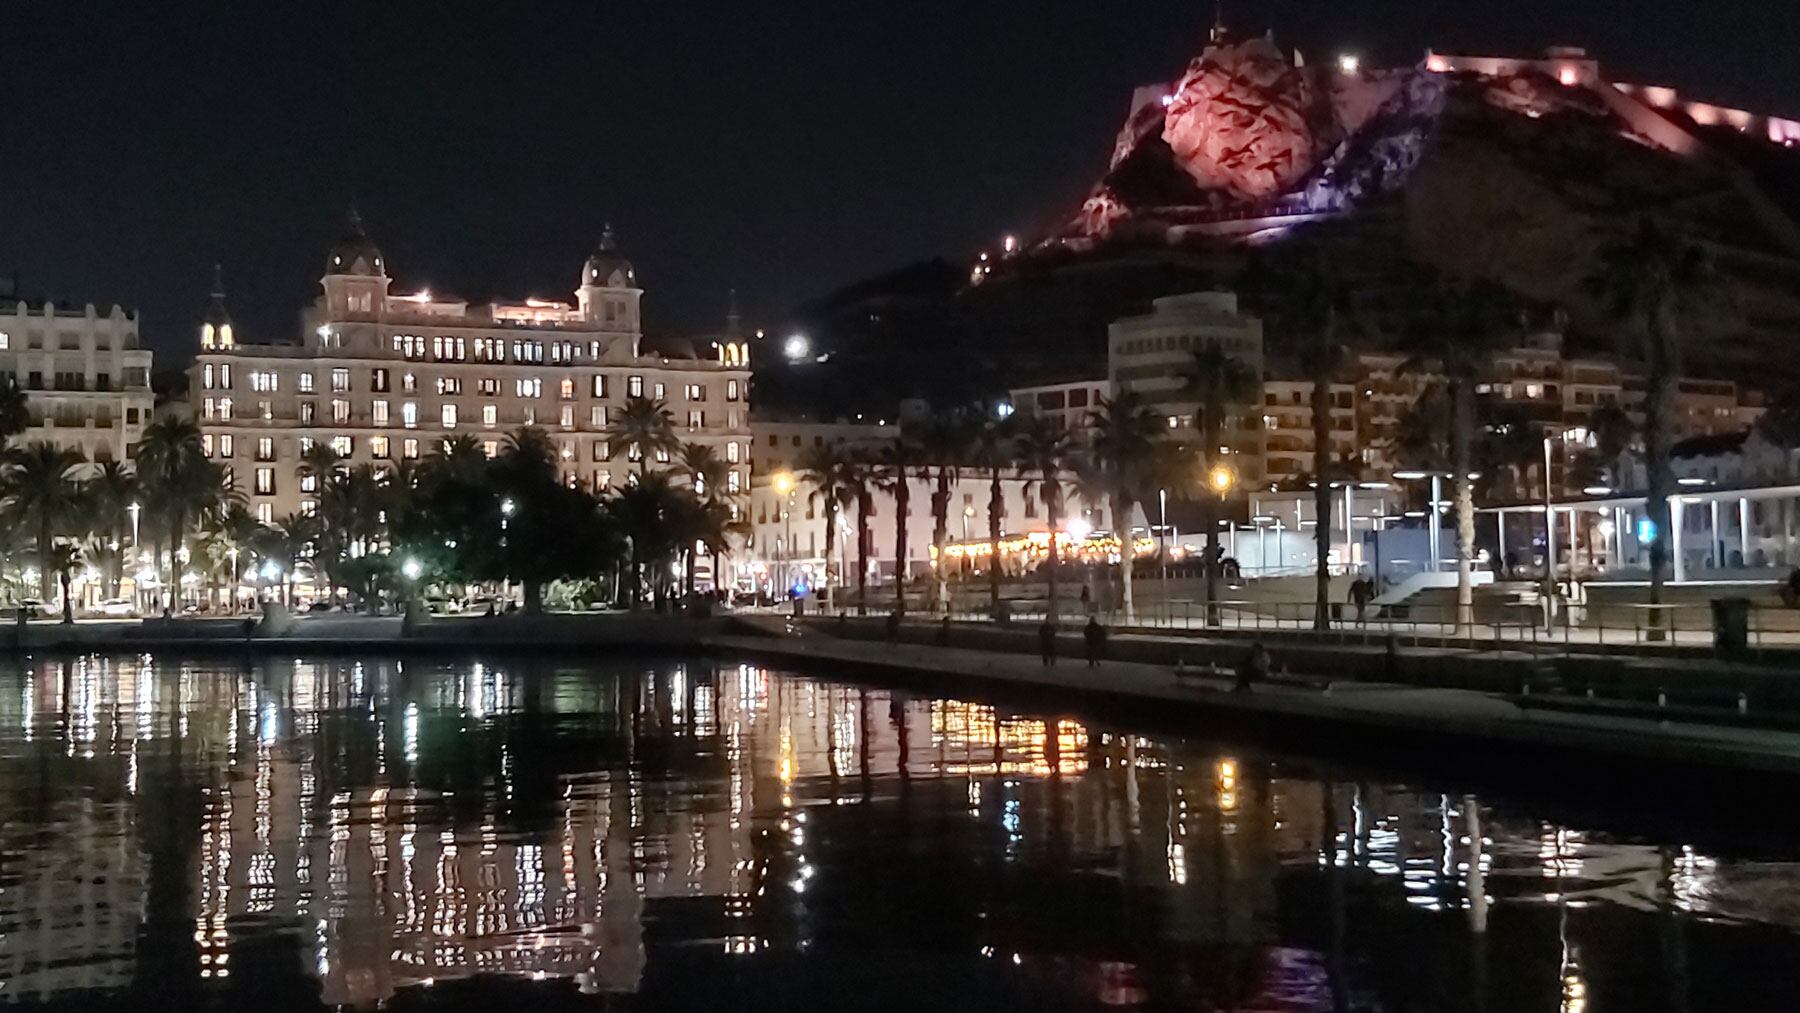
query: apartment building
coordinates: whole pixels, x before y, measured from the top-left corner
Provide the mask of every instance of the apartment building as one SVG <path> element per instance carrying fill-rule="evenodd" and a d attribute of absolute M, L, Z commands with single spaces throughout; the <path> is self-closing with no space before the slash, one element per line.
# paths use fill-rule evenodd
<path fill-rule="evenodd" d="M 1112 383 L 1105 379 L 1091 379 L 1013 389 L 1009 393 L 1009 402 L 1017 412 L 1046 419 L 1071 433 L 1082 446 L 1091 445 L 1095 432 L 1095 415 L 1112 395 Z"/>
<path fill-rule="evenodd" d="M 1312 394 L 1312 383 L 1308 380 L 1280 379 L 1272 377 L 1264 381 L 1262 418 L 1264 454 L 1263 469 L 1267 484 L 1305 484 L 1315 475 Z M 1330 452 L 1332 463 L 1349 462 L 1359 478 L 1364 466 L 1358 455 L 1356 386 L 1347 380 L 1329 384 L 1328 401 Z"/>
<path fill-rule="evenodd" d="M 0 305 L 0 373 L 8 373 L 26 394 L 30 425 L 14 442 L 48 441 L 79 453 L 90 462 L 127 460 L 151 415 L 154 400 L 150 385 L 152 352 L 139 346 L 139 317 L 114 305 L 104 315 L 91 303 L 80 309 L 47 302 L 36 308 L 24 301 Z"/>
<path fill-rule="evenodd" d="M 582 267 L 572 302 L 538 298 L 478 305 L 426 289 L 397 294 L 381 253 L 354 218 L 350 233 L 329 251 L 319 297 L 306 312 L 298 343 L 245 343 L 234 331 L 221 293 L 213 299 L 190 376 L 190 395 L 208 456 L 225 464 L 263 522 L 318 509 L 319 478 L 300 464 L 313 445 L 329 445 L 346 464 L 385 467 L 425 457 L 450 437 L 473 435 L 490 456 L 499 452 L 508 434 L 528 425 L 543 429 L 555 443 L 564 480 L 602 492 L 623 482 L 640 459 L 640 448 L 610 446 L 607 425 L 629 397 L 664 401 L 683 441 L 712 446 L 731 467 L 728 478 L 732 492 L 749 489 L 749 344 L 731 335 L 697 352 L 652 351 L 642 345 L 639 279 L 609 229 Z M 651 467 L 669 466 L 671 455 L 659 451 Z"/>
<path fill-rule="evenodd" d="M 1264 376 L 1262 320 L 1240 312 L 1236 293 L 1209 290 L 1154 299 L 1150 313 L 1115 321 L 1109 328 L 1109 379 L 1112 389 L 1135 391 L 1165 419 L 1171 434 L 1191 439 L 1198 402 L 1188 390 L 1188 376 L 1195 352 L 1212 343 L 1243 364 L 1252 377 Z M 1234 470 L 1241 485 L 1258 485 L 1264 481 L 1262 436 L 1255 404 L 1236 414 L 1221 435 L 1226 464 Z"/>

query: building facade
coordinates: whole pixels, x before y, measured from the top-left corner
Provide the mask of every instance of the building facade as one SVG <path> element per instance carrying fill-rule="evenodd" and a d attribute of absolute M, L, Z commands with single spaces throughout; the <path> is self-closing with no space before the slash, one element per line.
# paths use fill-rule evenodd
<path fill-rule="evenodd" d="M 512 431 L 537 426 L 553 440 L 565 481 L 601 492 L 624 483 L 639 461 L 638 448 L 610 446 L 607 426 L 628 399 L 642 397 L 665 402 L 682 441 L 711 446 L 728 465 L 731 492 L 749 490 L 749 344 L 728 336 L 712 343 L 707 355 L 677 357 L 641 347 L 640 288 L 633 264 L 619 252 L 610 229 L 582 268 L 573 303 L 535 298 L 479 305 L 424 290 L 396 295 L 379 249 L 354 221 L 352 231 L 329 252 L 320 296 L 307 311 L 298 344 L 246 344 L 234 332 L 221 294 L 216 296 L 201 333 L 201 349 L 190 372 L 190 395 L 208 456 L 227 466 L 262 522 L 317 510 L 319 478 L 301 463 L 312 446 L 328 445 L 345 464 L 388 468 L 429 455 L 451 437 L 472 435 L 492 457 Z M 651 467 L 668 467 L 670 455 L 659 452 Z"/>
<path fill-rule="evenodd" d="M 90 303 L 79 311 L 49 303 L 35 310 L 24 301 L 0 307 L 0 373 L 9 374 L 26 395 L 30 424 L 13 442 L 47 441 L 77 452 L 90 462 L 127 461 L 149 420 L 154 402 L 150 384 L 152 352 L 139 346 L 139 318 L 115 305 L 104 316 Z"/>
<path fill-rule="evenodd" d="M 1010 402 L 1017 412 L 1043 418 L 1069 431 L 1084 446 L 1091 445 L 1096 430 L 1095 418 L 1105 401 L 1111 398 L 1113 389 L 1110 379 L 1084 380 L 1009 390 Z"/>
<path fill-rule="evenodd" d="M 1260 319 L 1240 312 L 1235 292 L 1198 292 L 1155 299 L 1150 314 L 1116 320 L 1109 329 L 1109 378 L 1112 389 L 1136 391 L 1165 420 L 1172 433 L 1192 438 L 1197 401 L 1187 389 L 1187 374 L 1196 351 L 1214 342 L 1227 355 L 1241 362 L 1254 378 L 1264 376 L 1263 325 Z M 1261 428 L 1256 425 L 1256 405 L 1246 405 L 1221 434 L 1226 464 L 1235 471 L 1239 485 L 1258 485 L 1264 481 Z"/>

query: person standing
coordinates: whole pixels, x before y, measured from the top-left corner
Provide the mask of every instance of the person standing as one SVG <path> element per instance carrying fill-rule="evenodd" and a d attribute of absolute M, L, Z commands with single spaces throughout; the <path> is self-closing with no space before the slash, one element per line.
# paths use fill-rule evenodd
<path fill-rule="evenodd" d="M 1097 616 L 1090 615 L 1084 631 L 1084 637 L 1088 667 L 1095 668 L 1105 657 L 1107 628 L 1099 622 Z"/>
<path fill-rule="evenodd" d="M 1054 666 L 1056 654 L 1056 627 L 1047 617 L 1038 630 L 1038 636 L 1042 665 L 1047 668 Z"/>

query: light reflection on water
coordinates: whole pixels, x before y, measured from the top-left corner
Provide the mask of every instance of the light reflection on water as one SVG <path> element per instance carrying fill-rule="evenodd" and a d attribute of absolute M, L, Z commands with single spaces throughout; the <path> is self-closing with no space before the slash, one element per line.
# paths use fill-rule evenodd
<path fill-rule="evenodd" d="M 121 1008 L 272 996 L 305 1004 L 369 1006 L 397 997 L 459 1003 L 458 981 L 480 974 L 575 1002 L 630 996 L 662 1008 L 716 1008 L 751 988 L 801 1008 L 864 1002 L 881 1008 L 1698 1009 L 1743 987 L 1730 952 L 1749 962 L 1800 955 L 1800 865 L 1718 860 L 1677 841 L 1623 840 L 1494 808 L 1474 796 L 1342 780 L 1280 756 L 1250 756 L 1052 715 L 1019 713 L 708 662 L 452 664 L 381 659 L 224 663 L 95 658 L 34 662 L 0 676 L 0 999 L 115 999 Z"/>

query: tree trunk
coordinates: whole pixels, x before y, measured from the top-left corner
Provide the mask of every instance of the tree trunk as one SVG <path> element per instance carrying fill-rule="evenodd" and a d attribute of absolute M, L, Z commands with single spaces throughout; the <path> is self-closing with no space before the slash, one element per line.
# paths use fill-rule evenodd
<path fill-rule="evenodd" d="M 44 512 L 41 518 L 37 542 L 37 547 L 39 578 L 39 598 L 41 602 L 47 603 L 51 600 L 55 576 L 52 570 L 51 559 L 54 538 L 51 519 L 48 513 Z"/>
<path fill-rule="evenodd" d="M 1004 516 L 1004 500 L 1002 490 L 1000 469 L 996 466 L 990 472 L 990 497 L 987 510 L 990 557 L 990 615 L 997 620 L 1000 614 L 1001 605 L 1002 563 L 1000 543 Z"/>
<path fill-rule="evenodd" d="M 1053 494 L 1045 497 L 1047 522 L 1050 528 L 1047 561 L 1047 594 L 1046 613 L 1047 621 L 1053 625 L 1059 622 L 1059 611 L 1057 593 L 1058 587 L 1057 583 L 1059 556 L 1057 537 L 1060 525 L 1060 512 L 1057 495 Z"/>
<path fill-rule="evenodd" d="M 170 580 L 166 589 L 166 610 L 172 615 L 177 608 L 180 591 L 180 553 L 184 539 L 185 519 L 180 509 L 174 511 L 171 523 L 171 542 L 169 550 Z"/>
<path fill-rule="evenodd" d="M 1329 476 L 1329 463 L 1331 459 L 1329 373 L 1325 370 L 1327 349 L 1315 349 L 1311 390 L 1313 457 L 1315 541 L 1315 603 L 1314 628 L 1321 631 L 1330 629 L 1330 575 L 1329 566 L 1331 499 Z M 1347 518 L 1346 531 L 1351 527 Z"/>
<path fill-rule="evenodd" d="M 1661 604 L 1672 538 L 1669 496 L 1672 483 L 1669 464 L 1671 437 L 1669 427 L 1672 411 L 1675 380 L 1671 353 L 1673 339 L 1672 328 L 1665 311 L 1652 316 L 1644 411 L 1645 460 L 1647 484 L 1646 511 L 1656 528 L 1649 549 L 1650 579 L 1650 604 Z M 1655 630 L 1656 639 L 1662 639 L 1661 630 Z"/>
<path fill-rule="evenodd" d="M 945 548 L 947 539 L 948 509 L 950 494 L 948 469 L 940 464 L 932 502 L 934 524 L 935 570 L 935 607 L 947 615 L 950 610 L 950 601 L 948 579 L 948 566 Z"/>
<path fill-rule="evenodd" d="M 895 613 L 901 615 L 905 614 L 905 597 L 907 573 L 908 521 L 910 494 L 907 475 L 902 467 L 895 486 L 896 532 L 895 587 Z"/>
<path fill-rule="evenodd" d="M 63 624 L 73 624 L 73 614 L 70 575 L 68 569 L 63 569 L 58 572 L 63 598 L 62 606 Z"/>
<path fill-rule="evenodd" d="M 541 614 L 543 607 L 543 584 L 541 580 L 531 579 L 523 581 L 524 609 L 528 614 Z"/>
<path fill-rule="evenodd" d="M 1452 450 L 1451 455 L 1457 523 L 1456 533 L 1457 570 L 1455 627 L 1453 634 L 1473 633 L 1472 573 L 1475 530 L 1471 449 L 1474 427 L 1472 390 L 1466 378 L 1456 378 L 1449 382 L 1452 413 Z M 1431 523 L 1439 523 L 1434 511 Z"/>
<path fill-rule="evenodd" d="M 629 607 L 632 612 L 640 609 L 642 604 L 642 576 L 643 561 L 638 546 L 640 540 L 634 537 L 632 541 L 631 562 L 629 575 Z"/>
<path fill-rule="evenodd" d="M 828 615 L 835 611 L 835 597 L 833 585 L 833 559 L 836 540 L 836 530 L 837 508 L 834 503 L 828 501 L 825 513 L 826 526 L 823 577 L 825 596 L 825 610 Z"/>
<path fill-rule="evenodd" d="M 1109 509 L 1112 514 L 1114 529 L 1119 533 L 1120 549 L 1121 598 L 1124 624 L 1133 626 L 1136 621 L 1134 594 L 1134 577 L 1135 549 L 1129 514 L 1131 502 L 1125 497 L 1116 493 L 1109 497 Z"/>
<path fill-rule="evenodd" d="M 1209 487 L 1202 493 L 1203 521 L 1206 526 L 1205 553 L 1203 561 L 1204 589 L 1206 600 L 1206 625 L 1216 627 L 1220 622 L 1217 588 L 1219 544 L 1218 539 L 1218 504 L 1221 497 L 1210 489 L 1211 474 L 1218 462 L 1218 448 L 1221 420 L 1214 404 L 1202 405 L 1203 471 L 1203 482 Z"/>
<path fill-rule="evenodd" d="M 858 539 L 857 554 L 858 565 L 857 582 L 857 612 L 859 616 L 867 614 L 866 584 L 868 568 L 868 554 L 870 539 L 867 516 L 870 496 L 865 492 L 858 496 L 857 511 L 857 535 Z"/>

